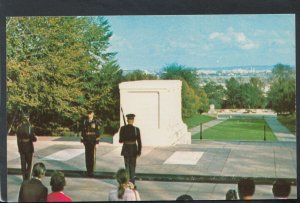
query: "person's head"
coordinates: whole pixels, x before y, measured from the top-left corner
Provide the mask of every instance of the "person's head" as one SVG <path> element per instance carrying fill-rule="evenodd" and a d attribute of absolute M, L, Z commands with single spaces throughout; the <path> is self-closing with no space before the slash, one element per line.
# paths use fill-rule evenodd
<path fill-rule="evenodd" d="M 126 115 L 128 124 L 133 124 L 134 122 L 135 114 L 128 114 Z"/>
<path fill-rule="evenodd" d="M 255 188 L 255 184 L 252 178 L 244 178 L 246 179 L 241 179 L 238 183 L 238 192 L 240 199 L 246 200 L 248 199 L 252 199 L 253 194 L 254 196 Z"/>
<path fill-rule="evenodd" d="M 129 174 L 127 170 L 123 168 L 122 168 L 118 170 L 116 174 L 116 179 L 119 184 L 118 191 L 118 198 L 121 199 L 122 199 L 125 191 L 125 188 L 127 188 L 129 181 Z"/>
<path fill-rule="evenodd" d="M 94 115 L 94 111 L 92 110 L 88 110 L 87 113 L 88 119 L 91 120 L 93 119 Z"/>
<path fill-rule="evenodd" d="M 118 170 L 116 176 L 116 180 L 117 180 L 119 184 L 127 184 L 129 181 L 129 175 L 127 170 L 123 168 L 122 168 Z"/>
<path fill-rule="evenodd" d="M 193 200 L 193 199 L 190 195 L 186 194 L 182 194 L 184 195 L 179 195 L 181 196 L 177 197 L 176 201 L 186 201 Z"/>
<path fill-rule="evenodd" d="M 66 184 L 65 177 L 63 173 L 59 171 L 56 171 L 52 174 L 50 182 L 51 188 L 53 192 L 63 191 L 64 187 Z"/>
<path fill-rule="evenodd" d="M 32 176 L 36 178 L 40 178 L 39 179 L 43 177 L 44 176 L 46 172 L 46 168 L 44 164 L 45 163 L 37 162 L 39 163 L 35 163 L 32 170 Z"/>
<path fill-rule="evenodd" d="M 289 196 L 291 189 L 291 183 L 284 180 L 276 180 L 274 184 L 273 185 L 272 191 L 275 198 L 287 198 Z"/>
<path fill-rule="evenodd" d="M 226 196 L 226 200 L 237 200 L 237 195 L 236 191 L 237 190 L 231 189 L 227 191 Z"/>
<path fill-rule="evenodd" d="M 21 118 L 20 116 L 19 120 L 21 123 L 28 122 L 29 122 L 30 118 L 30 115 L 27 113 L 22 113 Z"/>

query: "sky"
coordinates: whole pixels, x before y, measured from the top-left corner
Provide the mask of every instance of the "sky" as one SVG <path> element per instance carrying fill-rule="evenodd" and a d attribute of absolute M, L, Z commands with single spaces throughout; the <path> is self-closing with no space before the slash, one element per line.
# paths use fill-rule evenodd
<path fill-rule="evenodd" d="M 269 14 L 239 15 L 193 15 L 121 16 L 104 16 L 108 21 L 111 30 L 113 34 L 110 40 L 111 45 L 108 51 L 117 52 L 116 58 L 121 68 L 125 70 L 143 69 L 148 70 L 157 71 L 168 65 L 175 63 L 188 67 L 197 68 L 263 65 L 273 65 L 280 63 L 295 66 L 295 14 Z"/>

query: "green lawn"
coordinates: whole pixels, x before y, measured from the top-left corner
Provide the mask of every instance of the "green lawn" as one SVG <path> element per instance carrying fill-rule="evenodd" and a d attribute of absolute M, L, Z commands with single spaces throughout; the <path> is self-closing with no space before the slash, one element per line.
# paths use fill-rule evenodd
<path fill-rule="evenodd" d="M 269 127 L 263 119 L 229 119 L 213 127 L 209 128 L 202 133 L 202 139 L 217 140 L 247 140 L 251 141 L 255 140 L 262 141 L 264 140 L 264 125 L 266 125 L 266 140 L 276 140 L 275 136 Z M 192 139 L 199 139 L 200 136 L 199 133 L 192 136 Z M 203 126 L 205 125 L 204 123 Z"/>
<path fill-rule="evenodd" d="M 216 118 L 209 116 L 197 114 L 197 115 L 191 117 L 186 119 L 183 119 L 184 123 L 186 123 L 188 127 L 188 129 L 189 129 L 196 126 L 200 125 L 200 123 L 203 123 L 216 119 Z"/>
<path fill-rule="evenodd" d="M 277 118 L 283 125 L 289 129 L 291 133 L 295 134 L 296 130 L 296 115 L 294 114 L 292 115 L 279 115 Z"/>

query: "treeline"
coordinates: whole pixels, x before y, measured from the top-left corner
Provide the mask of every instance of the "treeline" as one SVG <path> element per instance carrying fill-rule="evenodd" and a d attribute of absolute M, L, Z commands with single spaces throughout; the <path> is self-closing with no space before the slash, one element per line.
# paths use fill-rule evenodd
<path fill-rule="evenodd" d="M 37 134 L 55 134 L 61 131 L 75 130 L 79 121 L 88 109 L 94 109 L 96 116 L 101 118 L 105 124 L 105 132 L 114 133 L 119 128 L 119 83 L 123 81 L 165 79 L 178 79 L 182 81 L 182 114 L 184 118 L 207 111 L 210 104 L 214 104 L 216 108 L 260 108 L 269 107 L 280 113 L 293 113 L 295 109 L 295 70 L 288 66 L 280 64 L 276 65 L 273 71 L 273 76 L 270 82 L 271 86 L 267 96 L 263 94 L 264 83 L 258 78 L 253 78 L 247 83 L 243 83 L 237 79 L 232 78 L 226 82 L 226 88 L 213 82 L 208 83 L 203 87 L 199 86 L 201 79 L 194 68 L 187 67 L 177 64 L 171 64 L 163 67 L 159 75 L 147 74 L 140 70 L 124 75 L 116 59 L 116 54 L 108 51 L 110 38 L 112 34 L 108 21 L 102 17 L 10 17 L 6 19 L 7 83 L 7 97 L 8 127 L 15 123 L 24 111 L 30 114 Z"/>

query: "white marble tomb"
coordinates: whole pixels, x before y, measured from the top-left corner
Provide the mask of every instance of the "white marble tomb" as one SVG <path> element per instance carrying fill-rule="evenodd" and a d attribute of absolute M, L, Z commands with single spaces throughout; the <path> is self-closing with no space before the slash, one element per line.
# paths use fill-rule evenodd
<path fill-rule="evenodd" d="M 125 115 L 129 113 L 132 113 L 136 115 L 134 125 L 140 128 L 143 146 L 169 146 L 177 144 L 191 144 L 191 134 L 188 132 L 186 124 L 183 123 L 181 111 L 182 107 L 181 98 L 181 90 L 182 82 L 179 80 L 143 80 L 141 81 L 137 81 L 123 82 L 119 84 L 120 94 L 120 104 L 123 109 Z M 113 144 L 118 145 L 119 143 L 119 135 L 118 133 L 114 135 Z M 122 114 L 120 112 L 120 126 L 124 125 Z"/>

